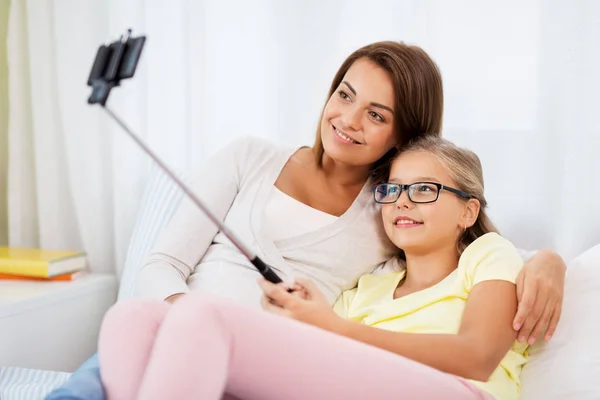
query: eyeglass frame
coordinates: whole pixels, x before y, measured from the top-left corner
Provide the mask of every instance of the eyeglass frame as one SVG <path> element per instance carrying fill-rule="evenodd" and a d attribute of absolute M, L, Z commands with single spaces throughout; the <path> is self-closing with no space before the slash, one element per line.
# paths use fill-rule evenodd
<path fill-rule="evenodd" d="M 373 191 L 374 199 L 377 204 L 393 204 L 397 202 L 401 195 L 403 191 L 406 191 L 408 199 L 415 204 L 428 204 L 436 202 L 439 198 L 440 192 L 444 190 L 448 191 L 464 199 L 474 199 L 474 196 L 455 188 L 444 185 L 440 183 L 434 182 L 428 182 L 416 182 L 409 184 L 402 184 L 391 182 L 385 182 L 377 184 L 373 186 Z M 420 184 L 430 184 L 436 186 L 438 189 L 436 198 L 434 200 L 423 202 L 417 202 L 412 199 L 410 194 L 409 187 Z M 397 197 L 394 201 L 387 202 L 383 202 L 377 201 L 376 196 L 376 188 L 382 185 L 392 185 L 400 188 Z"/>

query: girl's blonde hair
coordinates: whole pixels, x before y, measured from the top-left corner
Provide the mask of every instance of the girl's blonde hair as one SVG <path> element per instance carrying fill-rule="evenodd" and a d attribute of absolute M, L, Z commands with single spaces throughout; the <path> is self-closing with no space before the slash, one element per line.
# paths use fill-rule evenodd
<path fill-rule="evenodd" d="M 473 241 L 489 232 L 498 232 L 486 213 L 487 202 L 484 195 L 484 183 L 482 167 L 479 157 L 472 151 L 459 147 L 447 140 L 437 136 L 428 135 L 419 137 L 410 142 L 399 151 L 399 155 L 411 152 L 423 151 L 433 154 L 447 170 L 458 189 L 469 194 L 480 202 L 480 210 L 476 222 L 462 233 L 458 240 L 457 246 L 460 255 Z"/>

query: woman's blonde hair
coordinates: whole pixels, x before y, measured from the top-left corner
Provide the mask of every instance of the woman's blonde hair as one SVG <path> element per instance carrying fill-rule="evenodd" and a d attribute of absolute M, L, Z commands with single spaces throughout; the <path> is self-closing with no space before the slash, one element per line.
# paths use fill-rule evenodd
<path fill-rule="evenodd" d="M 484 195 L 484 183 L 482 166 L 479 157 L 472 151 L 457 146 L 453 143 L 440 137 L 428 135 L 417 138 L 410 142 L 400 150 L 399 155 L 411 152 L 423 151 L 433 154 L 446 169 L 458 189 L 473 196 L 480 204 L 480 210 L 475 223 L 461 234 L 458 240 L 458 250 L 460 255 L 473 241 L 489 232 L 498 232 L 486 213 L 487 202 Z"/>
<path fill-rule="evenodd" d="M 443 110 L 443 89 L 441 73 L 437 65 L 424 50 L 417 46 L 405 44 L 401 42 L 383 41 L 364 46 L 352 53 L 343 63 L 335 75 L 331 84 L 326 101 L 320 116 L 315 140 L 313 147 L 318 165 L 321 165 L 324 151 L 320 132 L 321 122 L 327 103 L 341 83 L 346 73 L 357 60 L 366 58 L 389 73 L 394 87 L 395 100 L 394 107 L 394 133 L 398 147 L 401 148 L 412 139 L 424 135 L 436 135 L 441 134 Z M 371 172 L 375 181 L 382 181 L 389 172 L 390 163 L 397 153 L 396 149 L 392 149 L 373 165 Z"/>

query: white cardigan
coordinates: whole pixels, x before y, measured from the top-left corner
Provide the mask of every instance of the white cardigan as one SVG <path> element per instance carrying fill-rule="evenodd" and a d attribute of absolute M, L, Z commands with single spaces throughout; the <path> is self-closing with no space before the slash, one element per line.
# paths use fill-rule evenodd
<path fill-rule="evenodd" d="M 246 244 L 252 247 L 263 260 L 271 265 L 284 280 L 291 281 L 295 276 L 313 279 L 332 304 L 343 290 L 354 287 L 359 277 L 376 269 L 392 258 L 396 250 L 385 234 L 381 221 L 380 208 L 372 201 L 371 182 L 367 182 L 349 209 L 332 223 L 314 231 L 282 240 L 272 240 L 263 226 L 263 216 L 266 202 L 282 169 L 297 148 L 280 148 L 262 139 L 250 137 L 237 140 L 213 156 L 194 177 L 191 188 L 213 212 Z M 259 305 L 261 293 L 255 281 L 260 275 L 249 262 L 190 200 L 185 197 L 172 219 L 159 237 L 158 241 L 138 275 L 136 287 L 139 296 L 163 299 L 176 293 L 198 290 L 212 293 L 249 304 Z"/>

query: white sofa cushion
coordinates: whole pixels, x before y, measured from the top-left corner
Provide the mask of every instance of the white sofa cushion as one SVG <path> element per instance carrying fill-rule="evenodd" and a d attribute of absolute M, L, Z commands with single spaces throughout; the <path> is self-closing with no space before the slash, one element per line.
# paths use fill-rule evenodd
<path fill-rule="evenodd" d="M 521 399 L 530 400 L 600 399 L 600 244 L 584 253 L 568 264 L 563 309 L 560 322 L 554 336 L 550 342 L 533 346 L 530 351 L 530 358 L 523 371 L 522 378 L 523 385 Z"/>

